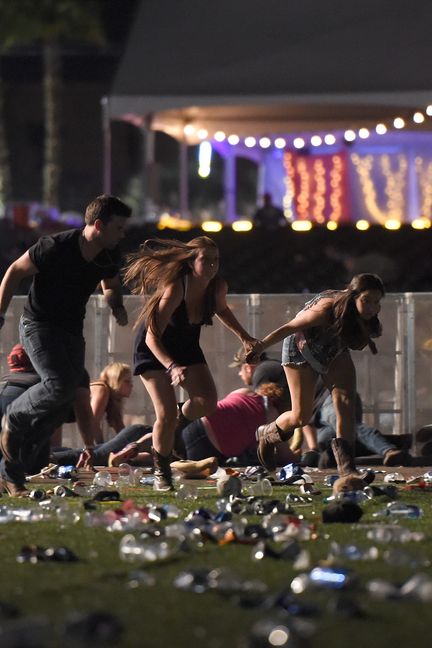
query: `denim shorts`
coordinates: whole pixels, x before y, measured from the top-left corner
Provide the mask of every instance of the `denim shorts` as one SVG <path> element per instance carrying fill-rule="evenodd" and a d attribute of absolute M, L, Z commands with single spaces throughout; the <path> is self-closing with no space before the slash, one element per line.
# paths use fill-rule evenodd
<path fill-rule="evenodd" d="M 312 348 L 306 343 L 301 347 L 302 351 L 299 350 L 298 340 L 300 336 L 300 346 L 302 343 L 301 338 L 301 334 L 294 334 L 284 339 L 282 351 L 282 365 L 292 366 L 294 367 L 308 365 L 318 374 L 326 374 L 333 360 L 343 352 L 348 352 L 343 348 L 339 348 L 335 347 L 331 348 L 316 343 Z"/>
<path fill-rule="evenodd" d="M 295 333 L 285 338 L 283 342 L 282 353 L 282 360 L 281 364 L 291 366 L 299 366 L 308 364 L 299 350 L 295 338 Z"/>

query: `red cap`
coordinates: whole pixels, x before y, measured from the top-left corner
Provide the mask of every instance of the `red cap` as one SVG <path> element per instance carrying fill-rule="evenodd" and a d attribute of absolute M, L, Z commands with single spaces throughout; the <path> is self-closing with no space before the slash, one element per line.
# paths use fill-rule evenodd
<path fill-rule="evenodd" d="M 15 372 L 20 372 L 33 371 L 33 367 L 31 362 L 24 348 L 21 344 L 16 344 L 12 349 L 7 358 L 8 364 L 11 370 Z"/>

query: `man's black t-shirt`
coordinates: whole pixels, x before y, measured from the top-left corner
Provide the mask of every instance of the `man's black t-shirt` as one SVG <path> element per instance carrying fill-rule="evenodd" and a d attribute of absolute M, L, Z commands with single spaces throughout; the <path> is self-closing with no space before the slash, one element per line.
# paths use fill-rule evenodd
<path fill-rule="evenodd" d="M 103 250 L 91 261 L 87 261 L 83 258 L 79 244 L 82 230 L 76 229 L 41 237 L 38 242 L 29 249 L 30 258 L 38 270 L 33 280 L 24 310 L 25 318 L 42 322 L 49 322 L 57 325 L 74 334 L 81 334 L 87 301 L 102 279 L 112 278 L 116 276 L 119 270 L 121 256 L 118 246 L 112 250 Z"/>

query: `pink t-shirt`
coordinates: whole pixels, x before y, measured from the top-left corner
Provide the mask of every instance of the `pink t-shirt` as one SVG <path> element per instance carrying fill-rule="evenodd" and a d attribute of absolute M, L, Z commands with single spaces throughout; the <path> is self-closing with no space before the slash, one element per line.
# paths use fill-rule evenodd
<path fill-rule="evenodd" d="M 206 419 L 213 431 L 222 453 L 226 456 L 236 456 L 252 446 L 256 445 L 255 431 L 258 427 L 266 422 L 266 413 L 263 398 L 256 394 L 248 394 L 236 392 L 232 392 L 218 402 L 216 411 Z"/>

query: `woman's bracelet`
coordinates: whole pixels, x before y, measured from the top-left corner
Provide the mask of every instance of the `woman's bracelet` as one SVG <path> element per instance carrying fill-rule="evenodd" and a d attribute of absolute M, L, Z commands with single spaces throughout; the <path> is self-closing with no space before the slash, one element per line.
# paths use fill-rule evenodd
<path fill-rule="evenodd" d="M 173 361 L 167 368 L 165 372 L 166 374 L 170 374 L 171 372 L 174 368 L 178 367 L 178 365 L 177 363 Z"/>

